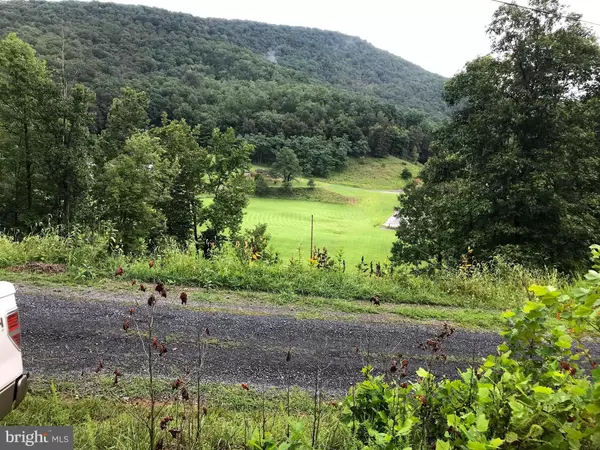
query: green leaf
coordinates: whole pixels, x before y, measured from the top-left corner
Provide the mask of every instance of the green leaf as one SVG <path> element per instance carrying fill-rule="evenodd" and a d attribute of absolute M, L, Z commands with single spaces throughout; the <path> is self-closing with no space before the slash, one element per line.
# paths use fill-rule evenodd
<path fill-rule="evenodd" d="M 565 429 L 566 435 L 567 433 L 568 438 L 577 441 L 580 441 L 584 434 L 574 428 L 569 427 Z"/>
<path fill-rule="evenodd" d="M 533 388 L 533 391 L 538 394 L 547 395 L 549 395 L 553 393 L 554 392 L 551 388 L 542 386 L 537 386 Z"/>
<path fill-rule="evenodd" d="M 556 344 L 559 348 L 568 349 L 570 349 L 572 345 L 572 338 L 568 335 L 565 334 L 560 336 L 557 341 Z"/>
<path fill-rule="evenodd" d="M 514 432 L 508 432 L 505 436 L 505 438 L 506 442 L 511 443 L 516 442 L 518 439 L 519 441 L 519 436 Z"/>
<path fill-rule="evenodd" d="M 501 314 L 502 318 L 507 319 L 511 318 L 511 317 L 515 316 L 515 313 L 513 311 L 509 310 L 506 311 Z"/>
<path fill-rule="evenodd" d="M 573 317 L 579 318 L 583 317 L 587 317 L 591 315 L 593 313 L 593 309 L 589 307 L 581 305 L 576 308 L 573 312 Z"/>
<path fill-rule="evenodd" d="M 504 442 L 503 440 L 499 438 L 496 438 L 492 440 L 488 443 L 493 447 L 491 448 L 499 448 Z"/>
<path fill-rule="evenodd" d="M 450 443 L 444 441 L 438 440 L 437 439 L 435 450 L 451 450 L 451 446 Z"/>
<path fill-rule="evenodd" d="M 536 302 L 528 301 L 524 307 L 523 308 L 523 312 L 525 312 L 527 314 L 540 308 L 544 306 L 542 303 L 538 302 Z"/>
<path fill-rule="evenodd" d="M 527 435 L 528 438 L 536 438 L 540 436 L 544 433 L 544 429 L 539 425 L 538 424 L 534 424 L 532 425 L 531 425 L 530 429 Z"/>
<path fill-rule="evenodd" d="M 495 366 L 495 359 L 493 355 L 489 355 L 486 361 L 483 365 L 484 368 L 491 368 Z"/>
<path fill-rule="evenodd" d="M 425 370 L 426 369 L 420 368 L 416 371 L 417 376 L 421 377 L 422 378 L 426 378 L 429 374 L 430 373 Z"/>
<path fill-rule="evenodd" d="M 486 450 L 486 444 L 478 442 L 470 441 L 468 444 L 468 449 L 471 450 Z"/>
<path fill-rule="evenodd" d="M 448 426 L 455 427 L 457 427 L 460 422 L 459 417 L 453 414 L 449 414 L 448 416 L 447 414 L 447 422 Z"/>
<path fill-rule="evenodd" d="M 487 431 L 488 430 L 489 420 L 487 420 L 484 414 L 480 414 L 477 419 L 476 426 L 477 430 L 483 433 Z"/>
<path fill-rule="evenodd" d="M 586 411 L 592 414 L 599 414 L 600 412 L 600 406 L 595 403 L 591 403 L 586 406 Z"/>
<path fill-rule="evenodd" d="M 545 286 L 536 285 L 532 285 L 529 287 L 529 291 L 535 293 L 533 294 L 537 297 L 541 297 L 545 295 L 548 291 L 547 287 Z"/>
<path fill-rule="evenodd" d="M 590 281 L 596 281 L 600 280 L 600 275 L 597 271 L 593 270 L 589 270 L 587 274 L 585 276 L 586 279 Z"/>

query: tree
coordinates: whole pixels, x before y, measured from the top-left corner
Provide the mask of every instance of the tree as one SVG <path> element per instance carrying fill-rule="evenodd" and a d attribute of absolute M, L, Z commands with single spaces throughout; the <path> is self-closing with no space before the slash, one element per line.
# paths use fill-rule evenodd
<path fill-rule="evenodd" d="M 268 194 L 269 191 L 269 187 L 265 179 L 265 177 L 261 174 L 257 174 L 254 179 L 255 187 L 255 195 L 261 197 L 259 196 L 264 196 Z"/>
<path fill-rule="evenodd" d="M 203 205 L 199 212 L 199 225 L 204 225 L 206 229 L 203 234 L 203 240 L 214 242 L 219 240 L 225 231 L 229 231 L 230 235 L 234 235 L 239 231 L 243 217 L 243 210 L 248 204 L 248 181 L 244 174 L 249 169 L 250 159 L 254 147 L 246 142 L 237 138 L 233 129 L 229 128 L 224 133 L 214 128 L 208 148 L 208 158 L 207 179 L 204 192 L 214 198 L 209 206 Z"/>
<path fill-rule="evenodd" d="M 469 63 L 463 71 L 447 83 L 444 95 L 449 104 L 456 108 L 452 121 L 437 132 L 437 140 L 432 148 L 434 154 L 423 171 L 423 187 L 409 189 L 407 198 L 403 199 L 400 214 L 404 219 L 397 232 L 398 240 L 394 246 L 393 257 L 396 262 L 429 260 L 456 263 L 468 247 L 474 248 L 474 257 L 482 262 L 498 255 L 532 266 L 553 266 L 565 271 L 573 271 L 587 262 L 588 245 L 600 239 L 600 139 L 597 131 L 600 124 L 599 96 L 600 48 L 594 34 L 581 23 L 578 16 L 570 14 L 555 0 L 530 0 L 530 10 L 507 4 L 499 8 L 488 31 L 492 39 L 492 54 Z"/>
<path fill-rule="evenodd" d="M 54 114 L 48 114 L 50 122 L 49 126 L 53 139 L 50 148 L 44 154 L 42 159 L 43 163 L 41 170 L 47 183 L 47 191 L 53 200 L 49 202 L 52 207 L 52 216 L 57 218 L 67 233 L 70 229 L 70 224 L 77 214 L 79 205 L 86 199 L 93 180 L 90 173 L 91 159 L 91 151 L 94 142 L 89 130 L 94 121 L 94 116 L 91 111 L 95 101 L 95 96 L 93 92 L 79 84 L 70 89 L 65 85 L 62 95 L 56 103 Z"/>
<path fill-rule="evenodd" d="M 166 224 L 166 217 L 159 207 L 170 199 L 171 181 L 179 169 L 178 165 L 163 157 L 166 150 L 161 146 L 159 139 L 146 132 L 137 132 L 127 139 L 121 154 L 107 163 L 102 176 L 99 182 L 103 193 L 102 200 L 105 212 L 104 218 L 111 221 L 118 232 L 117 241 L 125 253 L 143 253 L 151 237 L 163 235 Z"/>
<path fill-rule="evenodd" d="M 283 178 L 283 182 L 288 185 L 292 182 L 294 178 L 302 173 L 299 161 L 294 151 L 287 147 L 282 149 L 277 153 L 275 161 L 272 166 L 272 169 L 275 174 Z"/>
<path fill-rule="evenodd" d="M 100 151 L 98 156 L 100 165 L 118 156 L 121 152 L 128 138 L 137 132 L 145 130 L 149 126 L 148 110 L 149 102 L 147 93 L 142 91 L 137 91 L 128 87 L 121 88 L 120 96 L 113 99 L 108 115 L 105 129 L 102 131 L 99 143 Z"/>
<path fill-rule="evenodd" d="M 401 173 L 401 178 L 405 180 L 408 180 L 412 178 L 412 173 L 408 168 L 404 168 Z"/>
<path fill-rule="evenodd" d="M 208 164 L 208 152 L 199 146 L 196 137 L 199 133 L 199 128 L 192 129 L 184 119 L 171 121 L 163 114 L 162 126 L 152 129 L 150 133 L 159 139 L 162 146 L 166 149 L 165 156 L 174 165 L 176 164 L 178 169 L 172 183 L 170 195 L 166 202 L 162 207 L 167 220 L 167 233 L 175 238 L 179 244 L 185 245 L 193 235 L 197 247 L 199 250 L 198 227 L 198 217 L 202 203 L 197 198 L 206 188 L 205 178 L 207 174 Z"/>
<path fill-rule="evenodd" d="M 45 62 L 36 58 L 33 48 L 17 37 L 15 33 L 11 33 L 0 41 L 0 114 L 0 126 L 2 130 L 2 147 L 0 151 L 3 164 L 3 179 L 11 179 L 4 189 L 4 222 L 15 227 L 22 227 L 26 221 L 31 227 L 37 220 L 36 206 L 44 206 L 43 202 L 37 202 L 36 187 L 44 188 L 38 176 L 43 154 L 49 146 L 48 118 L 44 115 L 52 111 L 49 102 L 56 100 L 56 93 L 46 69 Z"/>

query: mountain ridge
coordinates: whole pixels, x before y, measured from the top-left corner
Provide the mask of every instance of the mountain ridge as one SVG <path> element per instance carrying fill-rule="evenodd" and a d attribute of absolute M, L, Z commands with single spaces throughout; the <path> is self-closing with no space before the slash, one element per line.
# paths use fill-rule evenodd
<path fill-rule="evenodd" d="M 98 34 L 111 34 L 110 39 L 117 43 L 119 34 L 143 34 L 155 44 L 157 37 L 175 33 L 180 34 L 191 52 L 195 49 L 190 40 L 224 46 L 230 45 L 238 60 L 249 59 L 264 72 L 257 79 L 273 79 L 272 71 L 281 73 L 283 69 L 293 70 L 294 74 L 287 72 L 283 76 L 307 83 L 311 78 L 345 89 L 388 101 L 402 108 L 416 108 L 437 119 L 444 117 L 447 110 L 440 96 L 444 79 L 392 53 L 379 49 L 360 37 L 315 28 L 268 24 L 263 22 L 198 17 L 190 14 L 173 12 L 156 7 L 93 2 L 75 2 L 9 1 L 3 3 L 0 19 L 3 35 L 13 30 L 33 45 L 41 56 L 50 60 L 57 54 L 56 41 L 62 32 L 59 28 L 66 24 L 67 54 L 86 45 L 94 57 L 106 57 L 102 42 L 89 41 L 82 32 L 82 18 L 88 17 L 87 26 Z M 39 46 L 39 39 L 45 35 L 55 41 L 51 46 Z M 157 69 L 152 62 L 137 61 L 147 72 Z M 86 81 L 85 66 L 73 70 Z M 128 74 L 120 68 L 114 75 L 127 80 Z M 137 49 L 124 46 L 120 53 L 134 53 Z M 223 69 L 218 67 L 214 75 L 218 78 L 223 75 Z M 112 68 L 119 67 L 119 60 L 111 61 Z M 279 69 L 267 68 L 263 63 L 268 63 Z M 233 78 L 244 79 L 239 73 L 234 73 Z M 181 61 L 172 61 L 174 66 L 181 65 Z M 198 58 L 192 58 L 194 63 L 199 63 Z M 73 27 L 79 30 L 73 36 Z M 87 60 L 94 59 L 85 54 Z"/>

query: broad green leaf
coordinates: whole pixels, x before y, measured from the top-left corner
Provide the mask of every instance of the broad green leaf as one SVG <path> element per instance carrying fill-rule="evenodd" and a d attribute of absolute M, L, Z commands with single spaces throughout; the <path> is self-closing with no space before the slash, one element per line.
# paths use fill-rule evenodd
<path fill-rule="evenodd" d="M 573 317 L 579 318 L 586 317 L 590 316 L 593 312 L 593 309 L 589 307 L 581 305 L 576 308 L 573 312 Z"/>
<path fill-rule="evenodd" d="M 491 448 L 499 448 L 504 442 L 503 440 L 499 438 L 496 438 L 492 440 L 488 443 L 493 447 Z"/>
<path fill-rule="evenodd" d="M 472 441 L 471 440 L 468 444 L 468 449 L 471 450 L 486 450 L 486 444 L 478 442 Z"/>
<path fill-rule="evenodd" d="M 578 287 L 580 288 L 576 288 L 573 292 L 573 294 L 576 298 L 580 298 L 585 296 L 589 294 L 590 292 L 590 290 L 589 289 Z"/>
<path fill-rule="evenodd" d="M 533 388 L 533 390 L 534 392 L 539 394 L 548 395 L 552 394 L 554 392 L 551 388 L 542 386 L 537 386 Z"/>
<path fill-rule="evenodd" d="M 583 438 L 583 433 L 582 433 L 574 428 L 569 427 L 564 430 L 569 438 L 570 439 L 577 441 L 581 440 L 582 436 Z"/>
<path fill-rule="evenodd" d="M 585 276 L 586 279 L 590 281 L 596 281 L 600 280 L 600 275 L 597 271 L 593 270 L 589 270 L 587 274 Z"/>
<path fill-rule="evenodd" d="M 586 406 L 586 411 L 592 414 L 599 414 L 600 412 L 600 406 L 595 403 L 591 403 Z"/>
<path fill-rule="evenodd" d="M 514 432 L 508 432 L 505 436 L 505 438 L 506 442 L 511 443 L 515 442 L 515 441 L 519 440 L 519 436 Z"/>
<path fill-rule="evenodd" d="M 523 312 L 525 312 L 527 314 L 544 306 L 542 303 L 538 302 L 536 302 L 528 301 L 524 307 L 523 308 Z"/>
<path fill-rule="evenodd" d="M 532 424 L 529 431 L 526 437 L 532 438 L 536 438 L 540 436 L 544 433 L 544 430 L 540 425 L 536 424 Z"/>
<path fill-rule="evenodd" d="M 561 335 L 563 336 L 560 336 L 556 343 L 556 345 L 560 348 L 566 349 L 570 349 L 572 345 L 572 339 L 570 336 L 566 335 Z"/>
<path fill-rule="evenodd" d="M 537 297 L 541 297 L 545 295 L 548 291 L 547 287 L 545 286 L 536 285 L 532 285 L 529 287 L 529 291 L 535 293 L 533 294 Z"/>
<path fill-rule="evenodd" d="M 451 450 L 451 446 L 450 443 L 444 441 L 438 440 L 437 440 L 435 449 L 438 450 Z"/>
<path fill-rule="evenodd" d="M 489 355 L 486 361 L 483 365 L 484 368 L 491 368 L 495 366 L 495 359 L 493 355 Z"/>
<path fill-rule="evenodd" d="M 420 368 L 416 371 L 417 376 L 421 377 L 422 378 L 426 378 L 429 374 L 430 373 L 425 370 L 426 369 Z"/>
<path fill-rule="evenodd" d="M 507 319 L 511 318 L 511 317 L 515 316 L 515 313 L 513 311 L 509 310 L 502 312 L 502 318 Z"/>
<path fill-rule="evenodd" d="M 487 431 L 489 423 L 489 420 L 487 420 L 484 414 L 480 414 L 477 419 L 476 426 L 477 430 L 483 433 Z"/>
<path fill-rule="evenodd" d="M 459 422 L 460 422 L 459 418 L 455 415 L 454 414 L 450 414 L 448 415 L 447 416 L 447 420 L 448 426 L 455 427 L 457 427 Z"/>

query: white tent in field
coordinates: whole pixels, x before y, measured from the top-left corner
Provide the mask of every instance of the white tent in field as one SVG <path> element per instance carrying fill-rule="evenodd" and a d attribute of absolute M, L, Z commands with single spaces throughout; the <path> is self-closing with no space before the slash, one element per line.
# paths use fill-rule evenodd
<path fill-rule="evenodd" d="M 395 229 L 399 227 L 400 222 L 400 218 L 393 215 L 394 216 L 390 216 L 386 221 L 384 225 L 386 228 Z"/>

